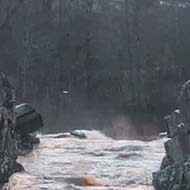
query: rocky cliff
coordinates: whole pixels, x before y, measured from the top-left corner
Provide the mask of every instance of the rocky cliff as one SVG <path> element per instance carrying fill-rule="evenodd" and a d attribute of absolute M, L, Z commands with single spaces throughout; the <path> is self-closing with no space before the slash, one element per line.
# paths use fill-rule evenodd
<path fill-rule="evenodd" d="M 190 81 L 183 85 L 180 95 L 179 101 L 180 105 L 179 106 L 180 110 L 176 110 L 170 115 L 165 117 L 164 120 L 166 126 L 169 139 L 165 144 L 166 155 L 162 163 L 161 167 L 159 171 L 153 174 L 153 184 L 156 190 L 190 190 L 190 108 Z"/>
<path fill-rule="evenodd" d="M 0 76 L 0 184 L 3 184 L 8 181 L 8 178 L 15 172 L 17 172 L 23 170 L 23 167 L 16 161 L 18 156 L 17 151 L 17 146 L 15 130 L 15 120 L 16 122 L 14 111 L 14 97 L 13 93 L 14 89 L 13 88 L 7 79 L 2 73 Z"/>

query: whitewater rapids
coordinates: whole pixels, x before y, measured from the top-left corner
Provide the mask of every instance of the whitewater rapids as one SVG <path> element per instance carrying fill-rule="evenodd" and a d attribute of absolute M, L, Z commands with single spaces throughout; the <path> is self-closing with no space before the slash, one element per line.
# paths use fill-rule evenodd
<path fill-rule="evenodd" d="M 15 174 L 10 178 L 10 182 L 4 186 L 4 190 L 154 190 L 151 184 L 152 178 L 152 172 L 156 171 L 160 168 L 161 161 L 165 153 L 163 145 L 165 139 L 156 140 L 149 142 L 121 140 L 114 140 L 105 136 L 97 131 L 83 131 L 88 138 L 86 139 L 78 139 L 73 137 L 63 138 L 54 138 L 59 135 L 41 135 L 41 144 L 30 154 L 24 157 L 19 157 L 18 161 L 24 166 L 25 172 Z"/>

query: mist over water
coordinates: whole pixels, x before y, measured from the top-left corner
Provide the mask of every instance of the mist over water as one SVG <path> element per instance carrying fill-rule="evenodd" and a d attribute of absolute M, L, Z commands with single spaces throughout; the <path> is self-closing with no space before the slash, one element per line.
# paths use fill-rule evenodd
<path fill-rule="evenodd" d="M 142 118 L 136 119 L 135 123 L 132 118 L 126 116 L 126 115 L 121 114 L 112 118 L 112 119 L 110 122 L 110 126 L 107 126 L 102 129 L 104 130 L 102 130 L 105 135 L 110 137 L 114 139 L 121 140 L 131 140 L 135 139 L 149 141 L 154 139 L 157 138 L 158 130 L 159 127 L 154 127 L 158 125 L 158 126 L 161 124 L 157 124 L 156 121 L 147 121 L 143 121 Z"/>
<path fill-rule="evenodd" d="M 98 131 L 91 131 L 83 130 L 87 137 L 87 139 L 78 139 L 73 137 L 61 138 L 54 138 L 64 134 L 46 135 L 41 135 L 41 144 L 30 154 L 24 157 L 19 157 L 19 162 L 21 162 L 25 168 L 25 172 L 15 174 L 11 178 L 9 183 L 5 186 L 4 190 L 37 190 L 41 189 L 56 190 L 79 190 L 81 189 L 86 190 L 90 189 L 95 190 L 99 189 L 104 190 L 120 190 L 124 189 L 129 190 L 152 190 L 151 182 L 152 178 L 152 172 L 156 171 L 159 169 L 161 161 L 164 155 L 164 150 L 163 145 L 164 139 L 147 142 L 132 140 L 114 140 L 104 135 Z"/>

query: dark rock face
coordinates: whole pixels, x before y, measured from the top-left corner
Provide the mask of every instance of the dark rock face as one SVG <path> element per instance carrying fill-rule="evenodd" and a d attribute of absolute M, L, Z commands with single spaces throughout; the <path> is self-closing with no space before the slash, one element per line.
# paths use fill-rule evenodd
<path fill-rule="evenodd" d="M 153 184 L 156 190 L 190 190 L 190 81 L 188 81 L 182 88 L 179 100 L 180 104 L 180 110 L 176 110 L 169 116 L 165 116 L 164 120 L 167 130 L 168 136 L 170 139 L 165 144 L 166 155 L 162 163 L 161 167 L 159 171 L 153 174 Z"/>
<path fill-rule="evenodd" d="M 40 114 L 29 104 L 25 103 L 23 104 L 17 105 L 15 108 L 16 121 L 16 125 L 15 128 L 16 132 L 23 136 L 27 136 L 28 134 L 33 133 L 39 130 L 43 127 L 43 122 L 41 114 Z"/>
<path fill-rule="evenodd" d="M 15 172 L 17 172 L 23 170 L 23 168 L 16 160 L 18 155 L 17 152 L 17 147 L 15 131 L 15 120 L 16 122 L 14 111 L 14 97 L 13 93 L 14 89 L 13 88 L 9 83 L 5 76 L 2 73 L 0 76 L 0 183 L 2 184 L 8 181 L 8 178 Z"/>
<path fill-rule="evenodd" d="M 36 137 L 35 132 L 39 130 L 43 127 L 43 122 L 41 114 L 39 114 L 31 105 L 24 103 L 26 104 L 23 104 L 16 106 L 15 110 L 16 120 L 15 131 L 17 139 L 17 141 L 18 151 L 20 155 L 24 155 L 32 151 L 35 145 L 39 144 L 40 143 L 40 139 Z"/>
<path fill-rule="evenodd" d="M 13 173 L 18 172 L 24 170 L 24 169 L 20 163 L 16 162 L 18 155 L 23 155 L 27 153 L 31 152 L 35 144 L 39 144 L 39 139 L 31 134 L 39 129 L 43 126 L 43 122 L 40 114 L 38 114 L 30 105 L 26 104 L 20 106 L 20 111 L 17 109 L 15 109 L 14 102 L 15 102 L 14 93 L 14 89 L 7 79 L 4 75 L 0 73 L 0 186 L 7 182 L 9 178 Z"/>

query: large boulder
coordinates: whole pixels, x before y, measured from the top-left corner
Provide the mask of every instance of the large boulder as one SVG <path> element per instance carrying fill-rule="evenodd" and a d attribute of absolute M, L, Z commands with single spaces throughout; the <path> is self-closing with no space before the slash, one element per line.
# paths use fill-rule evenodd
<path fill-rule="evenodd" d="M 179 100 L 180 104 L 179 106 L 180 110 L 175 110 L 171 115 L 164 118 L 164 121 L 169 139 L 165 144 L 166 155 L 161 165 L 160 171 L 153 173 L 153 184 L 156 190 L 190 190 L 190 81 L 183 85 L 180 95 Z"/>
<path fill-rule="evenodd" d="M 15 128 L 16 132 L 22 135 L 23 136 L 27 135 L 31 133 L 33 133 L 39 130 L 43 127 L 43 122 L 41 114 L 38 113 L 30 104 L 26 103 L 18 105 L 15 108 L 16 121 L 16 125 Z"/>
<path fill-rule="evenodd" d="M 26 103 L 18 105 L 15 108 L 15 114 L 16 118 L 15 131 L 17 139 L 17 143 L 18 151 L 20 155 L 24 155 L 32 151 L 35 146 L 36 145 L 40 143 L 40 139 L 36 136 L 36 132 L 40 130 L 43 126 L 43 122 L 41 114 L 40 114 L 29 104 Z"/>

